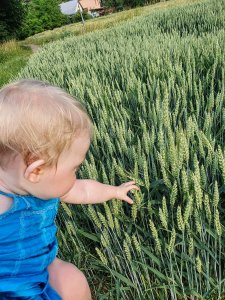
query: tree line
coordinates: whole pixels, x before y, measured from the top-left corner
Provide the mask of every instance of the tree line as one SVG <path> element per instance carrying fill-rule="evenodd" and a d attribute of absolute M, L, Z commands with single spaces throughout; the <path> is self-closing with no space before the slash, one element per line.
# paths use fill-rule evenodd
<path fill-rule="evenodd" d="M 130 7 L 132 8 L 138 6 L 143 6 L 149 4 L 154 4 L 158 2 L 160 2 L 160 0 L 102 0 L 101 2 L 102 6 L 111 7 L 119 8 L 119 7 L 123 8 Z"/>
<path fill-rule="evenodd" d="M 13 38 L 22 40 L 29 36 L 43 31 L 48 30 L 68 24 L 81 21 L 80 13 L 71 16 L 63 15 L 60 10 L 59 4 L 67 1 L 59 0 L 1 0 L 0 7 L 0 42 Z M 159 0 L 102 0 L 101 5 L 105 7 L 113 7 L 119 10 L 124 8 L 140 6 L 147 4 L 152 4 L 161 1 Z M 87 13 L 83 13 L 84 19 L 92 18 Z"/>

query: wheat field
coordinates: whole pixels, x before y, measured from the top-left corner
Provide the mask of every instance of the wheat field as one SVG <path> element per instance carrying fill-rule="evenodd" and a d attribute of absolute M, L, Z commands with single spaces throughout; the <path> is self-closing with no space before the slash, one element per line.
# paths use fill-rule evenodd
<path fill-rule="evenodd" d="M 57 219 L 60 229 L 58 233 L 60 256 L 73 262 L 85 272 L 92 289 L 94 299 L 125 299 L 129 300 L 158 299 L 225 299 L 225 184 L 225 57 L 225 0 L 202 0 L 189 6 L 153 12 L 112 28 L 76 37 L 72 37 L 46 45 L 43 50 L 32 56 L 28 64 L 16 78 L 34 78 L 48 81 L 63 88 L 85 105 L 95 125 L 94 138 L 86 159 L 79 172 L 77 177 L 94 179 L 107 184 L 118 185 L 126 181 L 135 180 L 142 190 L 131 195 L 136 202 L 131 206 L 116 199 L 101 205 L 62 205 Z"/>

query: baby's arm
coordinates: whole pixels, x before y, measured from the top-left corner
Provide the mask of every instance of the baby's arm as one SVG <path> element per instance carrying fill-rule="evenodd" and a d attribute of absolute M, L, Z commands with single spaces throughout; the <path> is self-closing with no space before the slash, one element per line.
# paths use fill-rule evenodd
<path fill-rule="evenodd" d="M 94 180 L 85 179 L 81 180 L 77 179 L 74 184 L 70 191 L 59 199 L 63 202 L 74 204 L 91 204 L 102 203 L 114 198 L 118 199 L 123 200 L 131 204 L 133 203 L 133 200 L 127 196 L 127 192 L 132 189 L 141 190 L 136 186 L 134 181 L 124 183 L 119 186 L 114 186 L 100 183 Z"/>

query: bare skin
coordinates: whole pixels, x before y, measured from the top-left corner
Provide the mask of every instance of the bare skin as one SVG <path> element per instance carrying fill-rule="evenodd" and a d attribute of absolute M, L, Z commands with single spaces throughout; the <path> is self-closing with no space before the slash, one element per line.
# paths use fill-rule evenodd
<path fill-rule="evenodd" d="M 87 282 L 86 278 L 82 272 L 71 263 L 62 260 L 58 258 L 54 258 L 56 259 L 50 264 L 48 268 L 49 274 L 49 280 L 50 284 L 55 291 L 61 296 L 63 300 L 91 300 L 91 294 L 89 286 Z"/>
<path fill-rule="evenodd" d="M 136 186 L 134 181 L 124 183 L 119 186 L 113 186 L 100 183 L 93 180 L 81 180 L 76 178 L 76 172 L 80 164 L 84 161 L 90 145 L 90 138 L 88 134 L 84 132 L 81 136 L 76 137 L 69 150 L 63 151 L 59 157 L 57 170 L 53 167 L 45 167 L 45 161 L 42 159 L 33 160 L 27 166 L 20 155 L 8 166 L 6 171 L 0 168 L 0 190 L 7 193 L 25 195 L 30 194 L 42 199 L 47 199 L 59 197 L 61 202 L 76 204 L 86 204 L 103 203 L 114 198 L 122 200 L 132 204 L 133 200 L 127 196 L 127 192 L 133 189 L 140 190 L 140 188 Z M 65 300 L 91 300 L 91 292 L 84 274 L 71 263 L 56 258 L 48 267 L 50 284 L 61 297 Z M 4 195 L 0 195 L 0 214 L 3 213 L 13 205 L 13 199 Z"/>

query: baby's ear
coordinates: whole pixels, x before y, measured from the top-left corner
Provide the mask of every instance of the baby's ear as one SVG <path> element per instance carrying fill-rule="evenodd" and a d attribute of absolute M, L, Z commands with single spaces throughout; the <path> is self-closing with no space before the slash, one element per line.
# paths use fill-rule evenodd
<path fill-rule="evenodd" d="M 43 168 L 40 167 L 46 162 L 43 160 L 37 160 L 28 165 L 25 171 L 24 176 L 25 178 L 33 183 L 35 183 L 39 182 L 40 178 L 40 176 L 43 172 Z"/>

